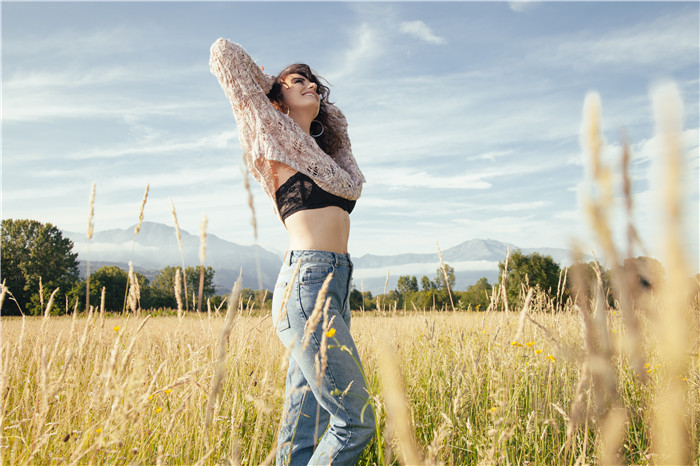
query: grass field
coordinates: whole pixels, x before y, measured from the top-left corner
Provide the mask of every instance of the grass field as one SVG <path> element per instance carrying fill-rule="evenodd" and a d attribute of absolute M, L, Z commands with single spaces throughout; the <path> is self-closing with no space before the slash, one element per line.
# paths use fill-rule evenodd
<path fill-rule="evenodd" d="M 237 316 L 234 320 L 225 359 L 225 374 L 209 428 L 204 426 L 215 370 L 224 317 L 202 316 L 138 318 L 99 317 L 2 318 L 2 456 L 4 464 L 42 463 L 258 464 L 270 461 L 284 394 L 284 349 L 272 330 L 269 317 Z M 580 318 L 572 314 L 530 314 L 542 327 L 528 320 L 516 342 L 520 316 L 512 313 L 423 313 L 354 315 L 353 330 L 381 418 L 382 446 L 375 437 L 359 464 L 377 464 L 382 454 L 387 464 L 419 461 L 429 464 L 506 464 L 597 463 L 606 443 L 593 386 L 580 390 L 588 419 L 567 434 L 581 376 L 580 356 L 585 351 Z M 639 378 L 623 356 L 610 361 L 617 375 L 618 410 L 624 413 L 619 462 L 656 463 L 651 441 L 652 407 L 656 386 L 665 383 L 665 364 L 650 352 L 645 358 L 646 383 Z M 681 379 L 686 404 L 687 459 L 697 462 L 700 410 L 700 363 L 696 351 Z M 397 361 L 404 392 L 397 392 L 382 378 Z M 608 316 L 612 335 L 620 336 L 624 330 L 614 312 Z M 390 397 L 400 398 L 408 419 L 392 404 Z M 409 440 L 400 435 L 401 422 L 410 426 Z"/>

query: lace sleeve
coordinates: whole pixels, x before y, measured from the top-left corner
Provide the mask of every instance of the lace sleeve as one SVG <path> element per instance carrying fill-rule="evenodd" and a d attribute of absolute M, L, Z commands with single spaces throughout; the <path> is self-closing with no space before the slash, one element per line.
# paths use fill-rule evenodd
<path fill-rule="evenodd" d="M 241 46 L 225 39 L 218 39 L 211 47 L 210 70 L 217 78 L 232 106 L 239 130 L 239 139 L 251 173 L 262 186 L 270 198 L 275 199 L 271 188 L 274 184 L 270 161 L 280 162 L 311 177 L 325 190 L 340 197 L 353 200 L 359 198 L 364 180 L 351 152 L 346 129 L 347 123 L 341 112 L 333 106 L 329 106 L 331 111 L 331 124 L 337 124 L 340 131 L 344 136 L 344 142 L 341 149 L 331 156 L 323 152 L 312 137 L 304 132 L 293 119 L 275 109 L 266 95 L 272 87 L 273 79 L 265 75 Z"/>

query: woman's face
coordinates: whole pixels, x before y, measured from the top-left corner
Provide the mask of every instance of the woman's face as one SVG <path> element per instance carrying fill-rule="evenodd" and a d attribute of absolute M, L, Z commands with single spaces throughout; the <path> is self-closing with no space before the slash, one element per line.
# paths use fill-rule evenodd
<path fill-rule="evenodd" d="M 282 103 L 288 108 L 290 116 L 292 113 L 299 114 L 311 114 L 312 119 L 316 117 L 320 108 L 320 97 L 317 93 L 317 85 L 301 74 L 293 73 L 284 78 L 282 85 Z"/>

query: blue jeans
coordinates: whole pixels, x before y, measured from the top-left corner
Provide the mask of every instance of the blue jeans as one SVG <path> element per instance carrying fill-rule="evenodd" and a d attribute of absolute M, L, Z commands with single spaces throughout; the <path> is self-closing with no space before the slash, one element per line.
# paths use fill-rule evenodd
<path fill-rule="evenodd" d="M 367 403 L 369 397 L 358 353 L 350 332 L 349 286 L 352 273 L 352 263 L 349 256 L 325 251 L 302 250 L 287 252 L 273 293 L 272 316 L 279 337 L 286 348 L 292 346 L 285 388 L 285 400 L 278 439 L 277 465 L 295 465 L 314 464 L 354 465 L 376 431 L 373 409 Z M 336 331 L 327 341 L 327 365 L 318 384 L 316 360 L 320 352 L 323 334 L 323 318 L 310 337 L 308 346 L 302 352 L 302 340 L 307 322 L 314 308 L 317 296 L 325 279 L 331 271 L 333 275 L 325 298 L 331 298 L 327 319 L 334 319 L 331 326 Z M 281 307 L 285 290 L 291 280 L 299 259 L 302 265 L 293 283 L 285 314 Z M 343 344 L 347 350 L 340 350 Z"/>

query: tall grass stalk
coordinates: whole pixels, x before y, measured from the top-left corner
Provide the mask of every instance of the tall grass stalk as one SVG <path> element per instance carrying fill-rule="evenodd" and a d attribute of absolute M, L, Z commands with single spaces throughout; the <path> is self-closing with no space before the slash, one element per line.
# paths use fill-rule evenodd
<path fill-rule="evenodd" d="M 185 303 L 185 310 L 189 312 L 188 299 L 187 281 L 185 265 L 183 248 L 182 244 L 181 233 L 178 220 L 177 215 L 173 201 L 170 198 L 171 213 L 173 220 L 175 229 L 176 237 L 179 249 L 181 259 L 181 263 L 182 279 L 184 291 Z"/>
<path fill-rule="evenodd" d="M 443 257 L 437 241 L 436 245 L 440 261 L 441 267 L 444 277 L 445 282 L 449 297 L 451 306 L 453 312 L 456 312 L 450 287 L 447 271 L 444 262 Z"/>
<path fill-rule="evenodd" d="M 663 144 L 663 169 L 662 176 L 664 241 L 663 246 L 667 276 L 661 291 L 661 305 L 657 308 L 661 311 L 654 317 L 658 319 L 657 334 L 658 344 L 657 351 L 663 366 L 661 373 L 662 381 L 656 385 L 653 422 L 653 447 L 659 462 L 670 464 L 684 464 L 691 461 L 689 433 L 686 425 L 689 418 L 687 385 L 681 379 L 690 366 L 688 342 L 693 341 L 693 335 L 697 336 L 698 329 L 689 324 L 693 322 L 690 312 L 689 270 L 686 252 L 683 247 L 683 178 L 682 105 L 679 90 L 675 84 L 667 83 L 655 87 L 652 97 L 657 133 Z"/>
<path fill-rule="evenodd" d="M 136 238 L 140 231 L 144 218 L 144 214 L 145 206 L 147 201 L 150 188 L 150 184 L 147 184 L 145 192 L 140 205 L 138 216 L 138 221 L 134 229 L 134 236 L 132 240 L 132 246 L 130 254 L 129 263 L 132 264 L 135 248 Z M 124 296 L 122 312 L 125 312 L 128 300 L 130 283 L 130 280 L 127 280 Z"/>
<path fill-rule="evenodd" d="M 199 285 L 197 303 L 197 310 L 200 314 L 202 305 L 203 295 L 203 290 L 205 274 L 205 270 L 204 265 L 206 257 L 207 226 L 208 221 L 206 216 L 204 216 L 200 225 L 200 249 L 199 253 L 200 263 L 200 270 Z"/>
<path fill-rule="evenodd" d="M 87 255 L 86 278 L 86 313 L 89 309 L 90 287 L 90 241 L 92 238 L 94 230 L 94 206 L 95 200 L 96 184 L 93 182 L 89 202 L 88 224 L 86 233 L 87 241 Z"/>

